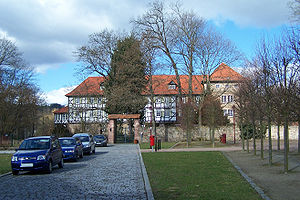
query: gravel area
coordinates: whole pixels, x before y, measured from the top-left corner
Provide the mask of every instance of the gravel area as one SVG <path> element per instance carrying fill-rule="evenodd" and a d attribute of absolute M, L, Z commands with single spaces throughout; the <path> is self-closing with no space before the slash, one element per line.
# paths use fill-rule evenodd
<path fill-rule="evenodd" d="M 85 156 L 77 162 L 67 162 L 62 170 L 56 166 L 53 170 L 52 174 L 23 172 L 19 176 L 8 175 L 0 178 L 0 199 L 62 199 L 66 200 L 71 199 L 141 199 L 147 199 L 139 156 L 138 146 L 133 144 L 121 144 L 117 145 L 113 145 L 96 149 L 96 154 Z"/>
<path fill-rule="evenodd" d="M 279 151 L 273 151 L 273 165 L 271 166 L 268 165 L 268 153 L 266 150 L 264 153 L 264 160 L 261 160 L 260 155 L 260 151 L 258 151 L 256 156 L 253 155 L 253 152 L 249 153 L 242 151 L 233 151 L 224 153 L 237 165 L 241 168 L 243 172 L 247 174 L 253 181 L 257 185 L 262 189 L 265 194 L 273 200 L 298 200 L 300 197 L 300 181 L 300 157 L 298 153 L 291 152 L 289 155 L 289 168 L 290 170 L 288 174 L 283 174 L 283 152 Z"/>

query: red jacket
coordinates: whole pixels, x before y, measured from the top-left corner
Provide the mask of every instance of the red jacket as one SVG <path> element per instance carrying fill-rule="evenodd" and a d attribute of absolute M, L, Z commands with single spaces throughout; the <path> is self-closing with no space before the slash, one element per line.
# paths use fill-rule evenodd
<path fill-rule="evenodd" d="M 154 146 L 155 144 L 154 136 L 152 135 L 150 135 L 150 146 Z"/>

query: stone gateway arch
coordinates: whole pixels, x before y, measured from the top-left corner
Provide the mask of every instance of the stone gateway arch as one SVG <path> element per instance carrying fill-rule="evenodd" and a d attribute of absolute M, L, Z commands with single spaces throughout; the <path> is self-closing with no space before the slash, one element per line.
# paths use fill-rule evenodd
<path fill-rule="evenodd" d="M 133 123 L 134 141 L 136 142 L 140 142 L 141 138 L 140 137 L 140 131 L 141 127 L 140 122 L 140 114 L 111 114 L 109 115 L 108 116 L 108 123 L 107 127 L 108 133 L 108 143 L 113 144 L 116 142 L 116 138 L 117 126 L 116 120 L 121 119 L 126 119 L 128 120 L 133 119 Z"/>

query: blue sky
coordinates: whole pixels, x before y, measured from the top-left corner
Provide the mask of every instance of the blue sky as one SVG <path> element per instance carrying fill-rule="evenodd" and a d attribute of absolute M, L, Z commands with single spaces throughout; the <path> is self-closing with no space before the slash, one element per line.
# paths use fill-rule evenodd
<path fill-rule="evenodd" d="M 57 103 L 66 104 L 67 98 L 63 96 L 82 81 L 84 77 L 79 77 L 77 72 L 79 63 L 77 63 L 73 52 L 79 47 L 87 42 L 89 34 L 100 31 L 105 28 L 117 30 L 130 30 L 129 20 L 134 18 L 143 14 L 147 8 L 149 1 L 135 0 L 97 0 L 99 1 L 89 0 L 82 1 L 80 0 L 28 0 L 24 1 L 16 0 L 0 0 L 0 37 L 3 36 L 13 41 L 23 53 L 25 60 L 31 64 L 35 69 L 36 73 L 36 82 L 40 87 L 44 94 L 48 103 Z M 282 26 L 290 25 L 290 10 L 288 7 L 289 0 L 212 0 L 208 1 L 204 0 L 184 0 L 182 3 L 183 7 L 194 12 L 216 26 L 218 30 L 228 38 L 249 58 L 253 56 L 256 43 L 263 34 L 271 35 L 279 33 Z"/>

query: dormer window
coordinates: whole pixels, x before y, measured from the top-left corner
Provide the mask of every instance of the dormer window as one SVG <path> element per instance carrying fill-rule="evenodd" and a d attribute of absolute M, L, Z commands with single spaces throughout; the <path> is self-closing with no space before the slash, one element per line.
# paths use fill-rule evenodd
<path fill-rule="evenodd" d="M 100 84 L 100 90 L 104 90 L 104 82 L 103 82 L 101 83 Z"/>
<path fill-rule="evenodd" d="M 173 90 L 175 90 L 177 85 L 176 84 L 174 81 L 171 81 L 168 85 L 168 89 Z"/>

